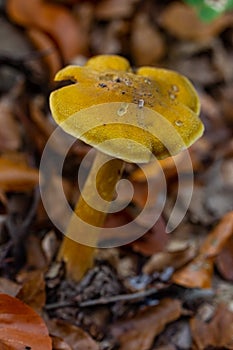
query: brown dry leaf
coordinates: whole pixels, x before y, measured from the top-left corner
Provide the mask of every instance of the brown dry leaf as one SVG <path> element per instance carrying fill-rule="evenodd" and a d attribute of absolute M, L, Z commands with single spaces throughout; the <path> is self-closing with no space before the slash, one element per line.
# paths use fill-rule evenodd
<path fill-rule="evenodd" d="M 171 266 L 175 269 L 181 268 L 183 266 L 195 257 L 197 253 L 197 247 L 193 244 L 187 244 L 186 248 L 182 250 L 178 250 L 171 252 L 172 251 L 163 251 L 154 255 L 147 261 L 143 267 L 143 272 L 146 274 L 152 274 L 157 271 L 162 271 L 167 268 Z"/>
<path fill-rule="evenodd" d="M 222 88 L 220 92 L 220 101 L 223 114 L 223 116 L 229 124 L 231 126 L 233 126 L 233 89 L 232 85 L 230 85 Z"/>
<path fill-rule="evenodd" d="M 55 336 L 51 335 L 53 336 L 50 335 L 50 336 L 52 340 L 52 342 L 53 350 L 73 350 L 64 340 L 59 337 Z"/>
<path fill-rule="evenodd" d="M 39 174 L 37 169 L 30 167 L 22 161 L 17 162 L 6 158 L 2 156 L 0 159 L 0 188 L 4 191 L 27 191 L 32 189 L 38 185 L 39 179 Z"/>
<path fill-rule="evenodd" d="M 162 299 L 159 305 L 151 307 L 140 312 L 132 318 L 116 322 L 110 329 L 111 334 L 119 341 L 120 345 L 119 350 L 149 350 L 151 347 L 154 339 L 157 335 L 161 333 L 167 324 L 178 319 L 182 313 L 182 309 L 181 304 L 179 300 L 171 299 Z"/>
<path fill-rule="evenodd" d="M 25 243 L 26 254 L 27 268 L 33 270 L 43 270 L 47 268 L 48 264 L 47 260 L 41 246 L 41 241 L 39 237 L 35 234 L 32 234 L 28 235 L 27 240 Z"/>
<path fill-rule="evenodd" d="M 0 293 L 2 294 L 6 294 L 15 297 L 21 288 L 21 285 L 10 280 L 6 278 L 0 277 Z"/>
<path fill-rule="evenodd" d="M 49 76 L 52 81 L 57 71 L 61 69 L 62 65 L 62 61 L 56 46 L 55 45 L 51 38 L 45 33 L 35 28 L 28 28 L 30 29 L 26 32 L 29 38 L 37 50 L 42 53 L 42 57 L 45 64 L 49 71 Z"/>
<path fill-rule="evenodd" d="M 122 42 L 124 38 L 124 37 L 128 31 L 128 25 L 125 21 L 118 19 L 120 20 L 113 20 L 113 21 L 109 23 L 107 27 L 99 28 L 93 33 L 91 45 L 92 45 L 94 49 L 96 54 L 118 54 L 122 49 Z"/>
<path fill-rule="evenodd" d="M 137 67 L 145 65 L 152 65 L 159 61 L 165 54 L 166 50 L 164 41 L 163 40 L 162 35 L 159 31 L 151 22 L 148 16 L 143 13 L 139 13 L 134 19 L 132 25 L 132 32 L 131 37 L 130 48 L 132 52 L 134 62 Z"/>
<path fill-rule="evenodd" d="M 131 16 L 133 12 L 135 4 L 140 0 L 101 0 L 103 1 L 98 1 L 97 5 L 95 9 L 95 14 L 98 19 L 104 20 L 108 20 L 116 18 L 126 18 Z"/>
<path fill-rule="evenodd" d="M 172 277 L 172 281 L 177 284 L 190 288 L 211 288 L 212 279 L 213 271 L 213 259 L 211 258 L 206 258 L 202 255 L 198 255 L 193 261 L 181 269 L 175 272 Z"/>
<path fill-rule="evenodd" d="M 150 256 L 158 252 L 163 251 L 168 241 L 168 235 L 165 230 L 166 225 L 164 220 L 161 216 L 158 220 L 150 230 L 141 238 L 135 241 L 130 244 L 133 250 L 146 256 Z"/>
<path fill-rule="evenodd" d="M 21 138 L 19 125 L 13 115 L 14 102 L 7 96 L 8 97 L 2 97 L 0 101 L 0 125 L 2 126 L 0 129 L 0 148 L 1 152 L 12 151 L 18 150 L 21 145 Z"/>
<path fill-rule="evenodd" d="M 29 348 L 35 350 L 52 350 L 51 340 L 48 334 L 48 331 L 44 322 L 31 308 L 19 300 L 8 295 L 4 294 L 0 294 L 0 337 L 1 345 L 5 346 L 0 349 L 15 350 L 20 350 Z"/>
<path fill-rule="evenodd" d="M 41 313 L 43 306 L 44 308 L 46 297 L 45 290 L 45 286 L 44 275 L 42 271 L 32 271 L 28 272 L 25 272 L 20 274 L 17 278 L 17 279 L 21 284 L 22 282 L 22 287 L 18 293 L 16 297 L 35 310 L 37 313 Z"/>
<path fill-rule="evenodd" d="M 189 40 L 206 41 L 218 35 L 222 31 L 229 25 L 232 25 L 233 19 L 231 12 L 221 16 L 215 20 L 209 23 L 202 22 L 198 17 L 197 14 L 193 8 L 184 4 L 178 2 L 174 2 L 166 7 L 165 11 L 161 14 L 160 21 L 161 25 L 169 32 L 173 35 L 182 40 Z"/>
<path fill-rule="evenodd" d="M 205 323 L 203 320 L 196 317 L 191 319 L 190 322 L 191 330 L 194 343 L 193 349 L 198 349 L 216 348 L 233 349 L 233 337 L 232 339 L 233 331 L 233 313 L 228 310 L 225 304 L 219 304 L 216 311 L 211 321 Z"/>
<path fill-rule="evenodd" d="M 74 194 L 74 188 L 71 183 L 64 178 L 62 179 L 56 174 L 53 173 L 52 169 L 49 177 L 48 174 L 45 174 L 43 182 L 44 189 L 43 190 L 46 195 L 46 199 L 44 195 L 43 201 L 46 205 L 46 212 L 49 213 L 50 217 L 54 219 L 52 220 L 57 223 L 58 227 L 65 227 L 68 223 L 70 219 L 70 215 L 66 208 L 66 204 L 64 201 L 64 194 L 69 202 L 71 202 L 71 190 Z M 59 190 L 60 183 L 62 182 L 64 193 Z M 59 203 L 59 205 L 54 205 L 54 203 Z M 40 213 L 43 214 L 48 214 L 44 213 Z"/>
<path fill-rule="evenodd" d="M 233 282 L 233 236 L 231 236 L 226 243 L 225 247 L 223 249 L 217 257 L 215 263 L 219 272 L 224 279 L 225 277 L 225 279 Z"/>
<path fill-rule="evenodd" d="M 97 343 L 84 331 L 80 328 L 65 322 L 65 321 L 54 319 L 47 322 L 50 333 L 54 335 L 63 339 L 71 348 L 72 349 L 79 350 L 77 349 L 99 350 L 99 347 Z"/>
<path fill-rule="evenodd" d="M 225 215 L 217 226 L 209 233 L 207 237 L 201 245 L 199 255 L 190 263 L 183 268 L 174 273 L 172 277 L 173 282 L 190 288 L 210 288 L 211 286 L 213 271 L 214 262 L 214 258 L 220 253 L 233 233 L 233 212 L 230 212 Z"/>
<path fill-rule="evenodd" d="M 233 202 L 232 198 L 233 188 L 233 179 L 232 175 L 233 171 L 233 159 L 222 159 L 216 154 L 217 159 L 205 174 L 205 188 L 203 189 L 205 199 L 204 206 L 210 214 L 217 219 L 221 218 L 224 214 L 228 212 L 233 211 Z M 217 133 L 214 129 L 213 138 L 218 138 Z M 226 139 L 224 138 L 228 136 L 223 134 L 218 136 L 222 139 Z M 224 128 L 219 126 L 219 129 L 224 132 Z"/>
<path fill-rule="evenodd" d="M 233 235 L 233 211 L 230 212 L 224 215 L 219 224 L 209 233 L 207 237 L 203 243 L 199 252 L 207 257 L 213 257 L 217 255 L 218 255 L 225 245 L 230 236 Z"/>
<path fill-rule="evenodd" d="M 57 44 L 61 52 L 65 62 L 68 62 L 78 54 L 85 54 L 87 50 L 86 46 L 87 44 L 83 34 L 82 29 L 72 16 L 71 13 L 65 7 L 51 3 L 45 2 L 41 0 L 33 0 L 29 1 L 19 0 L 8 0 L 6 6 L 7 12 L 10 19 L 18 24 L 27 28 L 36 28 L 49 35 Z"/>
<path fill-rule="evenodd" d="M 166 29 L 172 35 L 182 40 L 187 40 L 206 41 L 218 35 L 222 31 L 229 25 L 232 25 L 233 19 L 233 15 L 230 13 L 221 16 L 215 20 L 209 23 L 205 23 L 199 19 L 197 14 L 194 9 L 189 6 L 182 3 L 177 2 L 173 2 L 166 7 L 164 11 L 161 15 L 159 20 L 162 27 Z"/>

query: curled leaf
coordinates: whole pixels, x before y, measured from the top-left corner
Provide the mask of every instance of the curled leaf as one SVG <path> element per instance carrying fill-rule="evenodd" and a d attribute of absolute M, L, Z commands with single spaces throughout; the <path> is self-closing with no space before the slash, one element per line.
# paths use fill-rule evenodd
<path fill-rule="evenodd" d="M 48 34 L 57 44 L 61 52 L 65 62 L 68 62 L 78 54 L 84 54 L 86 51 L 86 44 L 83 39 L 82 30 L 69 11 L 65 7 L 51 3 L 39 0 L 23 1 L 25 0 L 8 0 L 6 6 L 7 12 L 12 21 L 16 22 L 18 24 L 27 28 L 37 28 L 43 32 Z"/>

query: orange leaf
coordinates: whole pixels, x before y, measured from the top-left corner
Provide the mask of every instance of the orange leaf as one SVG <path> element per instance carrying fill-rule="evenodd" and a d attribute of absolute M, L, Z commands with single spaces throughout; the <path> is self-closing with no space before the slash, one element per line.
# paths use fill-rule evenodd
<path fill-rule="evenodd" d="M 201 248 L 200 252 L 204 255 L 208 257 L 212 257 L 218 255 L 223 248 L 229 238 L 233 233 L 233 211 L 232 211 L 228 213 L 224 215 L 224 216 L 218 225 L 211 231 L 202 245 Z"/>
<path fill-rule="evenodd" d="M 211 232 L 207 237 L 201 246 L 199 254 L 193 261 L 183 268 L 174 273 L 172 279 L 175 283 L 191 288 L 210 288 L 213 272 L 214 259 L 222 250 L 233 233 L 233 212 L 229 212 L 224 216 L 220 222 Z"/>
<path fill-rule="evenodd" d="M 8 295 L 4 294 L 0 294 L 0 341 L 1 349 L 12 350 L 20 350 L 28 348 L 35 350 L 52 350 L 51 340 L 48 334 L 48 331 L 42 318 L 38 315 L 29 307 L 25 304 L 19 300 Z"/>
<path fill-rule="evenodd" d="M 191 288 L 209 288 L 211 287 L 211 283 L 213 271 L 213 259 L 210 258 L 208 259 L 200 255 L 199 255 L 190 263 L 183 268 L 179 270 L 173 274 L 172 279 L 173 282 L 186 287 Z"/>
<path fill-rule="evenodd" d="M 25 191 L 30 190 L 38 184 L 39 175 L 37 170 L 21 162 L 16 162 L 9 159 L 3 158 L 5 157 L 0 157 L 0 189 L 7 191 Z"/>

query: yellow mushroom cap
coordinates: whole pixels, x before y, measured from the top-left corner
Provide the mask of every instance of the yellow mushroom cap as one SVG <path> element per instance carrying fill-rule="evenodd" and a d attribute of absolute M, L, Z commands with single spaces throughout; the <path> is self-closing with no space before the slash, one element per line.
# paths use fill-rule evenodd
<path fill-rule="evenodd" d="M 153 154 L 159 159 L 179 153 L 183 149 L 188 147 L 202 135 L 204 128 L 202 123 L 198 116 L 200 111 L 200 103 L 196 92 L 190 81 L 183 76 L 173 71 L 149 67 L 142 67 L 133 73 L 128 62 L 125 58 L 114 55 L 102 55 L 91 58 L 84 67 L 76 66 L 69 66 L 58 72 L 55 81 L 72 80 L 74 84 L 66 86 L 52 92 L 50 98 L 50 104 L 53 117 L 56 121 L 65 131 L 104 152 L 112 156 L 131 162 L 148 162 Z"/>

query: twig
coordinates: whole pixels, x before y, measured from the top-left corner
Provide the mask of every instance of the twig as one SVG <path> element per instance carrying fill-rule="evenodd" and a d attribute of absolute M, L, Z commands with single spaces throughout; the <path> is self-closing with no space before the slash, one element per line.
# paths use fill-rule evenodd
<path fill-rule="evenodd" d="M 69 307 L 73 307 L 77 305 L 77 303 L 75 302 L 67 301 L 63 301 L 65 302 L 60 302 L 48 304 L 43 307 L 47 310 L 51 310 L 61 308 Z"/>
<path fill-rule="evenodd" d="M 129 294 L 122 294 L 114 296 L 108 297 L 102 297 L 98 299 L 84 301 L 79 303 L 79 305 L 80 307 L 84 307 L 98 305 L 102 305 L 114 302 L 123 301 L 130 301 L 138 299 L 141 299 L 154 294 L 158 292 L 158 289 L 154 287 L 154 288 L 140 292 L 133 293 Z"/>
<path fill-rule="evenodd" d="M 76 305 L 80 307 L 85 307 L 99 305 L 103 305 L 120 301 L 131 301 L 144 298 L 154 294 L 158 292 L 157 288 L 154 287 L 144 291 L 128 294 L 122 294 L 114 296 L 106 297 L 102 297 L 97 299 L 84 301 L 79 303 L 78 302 L 74 303 L 66 301 L 58 303 L 54 303 L 46 305 L 45 308 L 47 310 L 52 310 L 52 309 L 75 306 Z"/>

